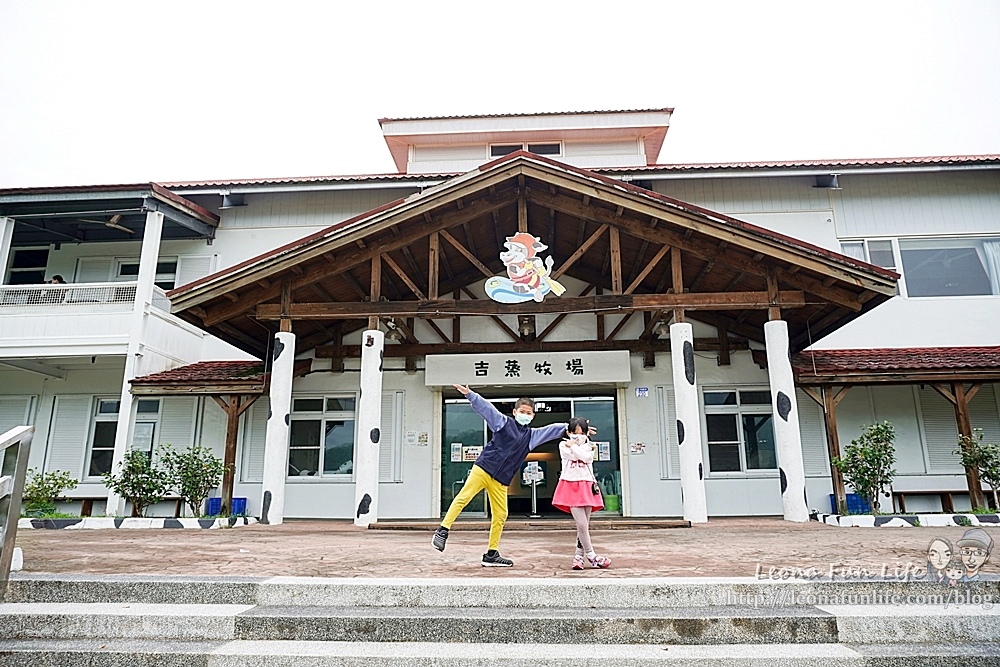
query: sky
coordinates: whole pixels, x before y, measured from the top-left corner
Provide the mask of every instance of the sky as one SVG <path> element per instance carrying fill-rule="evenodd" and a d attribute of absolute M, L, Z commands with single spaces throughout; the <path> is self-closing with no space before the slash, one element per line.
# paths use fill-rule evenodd
<path fill-rule="evenodd" d="M 395 172 L 376 120 L 420 116 L 659 108 L 675 108 L 660 163 L 887 157 L 1000 153 L 1000 3 L 990 0 L 789 2 L 709 0 L 611 3 L 590 1 L 408 2 L 89 1 L 3 0 L 0 4 L 0 188 Z"/>

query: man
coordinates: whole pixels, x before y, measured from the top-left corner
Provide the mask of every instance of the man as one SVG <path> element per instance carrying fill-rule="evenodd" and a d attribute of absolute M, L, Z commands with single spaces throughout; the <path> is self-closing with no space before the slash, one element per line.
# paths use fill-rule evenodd
<path fill-rule="evenodd" d="M 974 528 L 965 532 L 962 538 L 957 541 L 962 561 L 965 567 L 965 575 L 961 581 L 977 581 L 980 577 L 980 570 L 989 558 L 993 545 L 993 539 L 986 531 L 980 528 Z"/>
<path fill-rule="evenodd" d="M 483 417 L 493 434 L 474 464 L 464 485 L 452 502 L 449 509 L 432 539 L 433 546 L 440 551 L 444 551 L 450 528 L 462 510 L 477 494 L 486 489 L 490 504 L 491 520 L 488 549 L 481 560 L 484 567 L 511 567 L 514 561 L 500 556 L 498 548 L 504 524 L 508 515 L 507 489 L 530 451 L 544 443 L 562 437 L 566 432 L 567 423 L 560 423 L 538 428 L 528 427 L 534 416 L 534 401 L 528 397 L 518 399 L 510 416 L 503 415 L 490 403 L 466 386 L 455 384 L 455 388 L 467 398 L 475 411 Z"/>

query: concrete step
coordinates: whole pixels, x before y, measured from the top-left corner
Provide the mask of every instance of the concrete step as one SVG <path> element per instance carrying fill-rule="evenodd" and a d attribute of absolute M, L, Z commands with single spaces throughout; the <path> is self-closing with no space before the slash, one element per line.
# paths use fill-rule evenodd
<path fill-rule="evenodd" d="M 996 644 L 909 644 L 882 646 L 860 646 L 836 644 L 799 644 L 684 646 L 620 646 L 587 644 L 571 645 L 407 643 L 263 641 L 185 642 L 87 639 L 83 640 L 0 640 L 0 667 L 51 667 L 55 665 L 85 665 L 97 667 L 286 667 L 400 667 L 432 665 L 436 667 L 578 667 L 584 663 L 612 667 L 653 666 L 682 667 L 836 667 L 994 667 L 1000 663 L 1000 647 Z"/>
<path fill-rule="evenodd" d="M 563 608 L 644 609 L 727 606 L 769 608 L 788 606 L 902 604 L 928 605 L 1000 603 L 1000 579 L 965 583 L 955 590 L 924 581 L 799 579 L 783 580 L 749 578 L 615 578 L 606 571 L 584 572 L 578 578 L 520 579 L 504 575 L 478 579 L 398 579 L 277 577 L 259 578 L 123 575 L 12 575 L 6 602 L 221 604 L 287 606 L 388 607 L 423 608 L 446 607 L 510 609 Z"/>
<path fill-rule="evenodd" d="M 139 604 L 129 603 L 0 603 L 0 637 L 15 639 L 81 639 L 91 637 L 111 639 L 243 640 L 409 642 L 574 644 L 667 644 L 671 645 L 856 643 L 865 644 L 965 642 L 993 642 L 1000 636 L 1000 610 L 970 605 L 935 607 L 916 605 L 888 606 L 793 606 L 774 608 L 730 607 L 638 609 L 632 610 L 578 608 L 550 609 L 410 608 Z"/>

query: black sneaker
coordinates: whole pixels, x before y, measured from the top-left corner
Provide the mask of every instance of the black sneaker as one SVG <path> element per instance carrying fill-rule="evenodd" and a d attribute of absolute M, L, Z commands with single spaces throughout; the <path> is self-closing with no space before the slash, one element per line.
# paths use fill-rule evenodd
<path fill-rule="evenodd" d="M 487 567 L 513 567 L 513 561 L 504 557 L 500 556 L 499 552 L 495 550 L 492 550 L 483 555 L 482 560 L 482 566 Z"/>
<path fill-rule="evenodd" d="M 441 526 L 435 532 L 432 538 L 432 546 L 439 551 L 444 551 L 449 532 L 448 529 Z"/>

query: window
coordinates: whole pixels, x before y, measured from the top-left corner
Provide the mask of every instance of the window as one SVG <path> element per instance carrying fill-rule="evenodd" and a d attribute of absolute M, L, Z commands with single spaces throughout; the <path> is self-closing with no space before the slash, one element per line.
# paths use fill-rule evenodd
<path fill-rule="evenodd" d="M 96 402 L 93 431 L 91 436 L 90 453 L 87 469 L 87 477 L 98 477 L 111 471 L 120 401 L 115 399 L 103 399 L 99 398 Z"/>
<path fill-rule="evenodd" d="M 7 284 L 15 285 L 36 284 L 44 282 L 48 257 L 48 248 L 40 249 L 21 249 L 13 251 Z"/>
<path fill-rule="evenodd" d="M 352 396 L 332 397 L 294 398 L 290 426 L 289 477 L 304 477 L 348 475 L 353 473 L 356 398 Z"/>
<path fill-rule="evenodd" d="M 968 238 L 950 239 L 939 238 L 935 239 L 900 239 L 899 244 L 908 296 L 914 297 L 939 296 L 1000 295 L 1000 238 Z"/>
<path fill-rule="evenodd" d="M 162 289 L 167 290 L 171 289 L 175 286 L 178 262 L 176 258 L 166 258 L 157 262 L 155 278 L 154 279 L 155 284 Z M 118 260 L 115 280 L 119 281 L 132 280 L 136 280 L 139 272 L 139 260 L 127 259 L 129 260 Z"/>
<path fill-rule="evenodd" d="M 501 157 L 510 154 L 519 150 L 524 150 L 538 155 L 557 156 L 561 155 L 561 144 L 557 142 L 551 143 L 528 143 L 506 144 L 495 144 L 490 146 L 490 157 Z"/>
<path fill-rule="evenodd" d="M 703 397 L 705 408 L 709 471 L 714 472 L 740 472 L 756 470 L 773 470 L 777 468 L 770 391 L 765 389 L 705 390 Z"/>
<path fill-rule="evenodd" d="M 901 286 L 908 297 L 1000 295 L 1000 237 L 976 238 L 872 239 L 841 242 L 841 253 L 902 274 Z"/>

